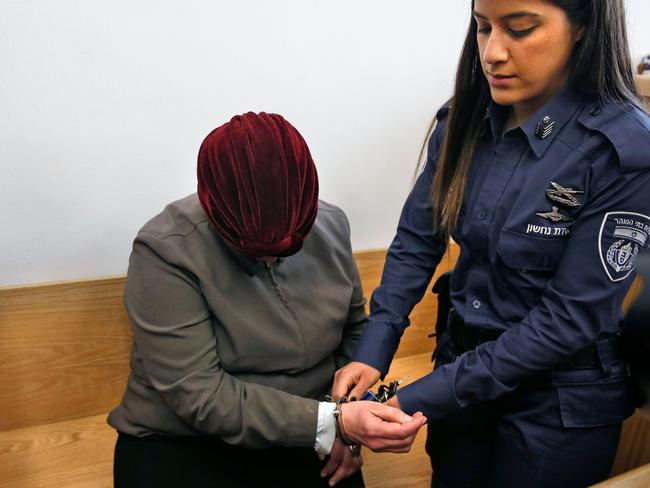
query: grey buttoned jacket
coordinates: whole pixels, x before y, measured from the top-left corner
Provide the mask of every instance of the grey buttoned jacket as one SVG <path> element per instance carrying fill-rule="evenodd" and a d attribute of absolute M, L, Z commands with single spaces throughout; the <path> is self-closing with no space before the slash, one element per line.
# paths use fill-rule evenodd
<path fill-rule="evenodd" d="M 329 392 L 335 370 L 349 361 L 367 320 L 360 280 L 351 249 L 349 224 L 341 209 L 321 201 L 315 223 L 300 252 L 270 265 L 238 255 L 218 237 L 203 211 L 195 193 L 170 205 L 145 225 L 136 236 L 130 257 L 124 303 L 133 329 L 131 372 L 122 401 L 110 414 L 107 422 L 119 431 L 140 437 L 152 434 L 187 435 L 213 435 L 231 444 L 252 448 L 275 446 L 313 446 L 316 436 L 318 401 Z"/>

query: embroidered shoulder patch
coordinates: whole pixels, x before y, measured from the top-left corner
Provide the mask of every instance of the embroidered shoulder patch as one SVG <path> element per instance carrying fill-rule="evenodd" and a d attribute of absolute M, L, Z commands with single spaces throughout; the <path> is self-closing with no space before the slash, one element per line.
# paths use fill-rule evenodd
<path fill-rule="evenodd" d="M 650 217 L 642 214 L 627 212 L 611 212 L 604 215 L 599 234 L 599 252 L 602 264 L 610 280 L 614 282 L 623 280 L 629 276 L 634 269 L 635 258 L 642 249 L 647 249 L 650 245 Z"/>

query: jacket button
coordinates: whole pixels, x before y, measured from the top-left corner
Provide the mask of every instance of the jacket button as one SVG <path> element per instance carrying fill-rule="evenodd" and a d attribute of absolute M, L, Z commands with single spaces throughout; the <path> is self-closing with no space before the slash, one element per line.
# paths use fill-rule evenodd
<path fill-rule="evenodd" d="M 481 307 L 482 303 L 478 300 L 474 300 L 472 303 L 472 305 L 475 309 L 479 309 Z"/>
<path fill-rule="evenodd" d="M 590 113 L 592 116 L 597 116 L 602 112 L 602 108 L 599 106 L 595 107 L 590 111 Z"/>
<path fill-rule="evenodd" d="M 486 213 L 485 211 L 481 211 L 478 213 L 478 217 L 480 220 L 484 220 L 486 217 Z"/>
<path fill-rule="evenodd" d="M 544 266 L 549 266 L 550 264 L 550 258 L 548 256 L 544 256 L 541 261 L 541 264 Z"/>

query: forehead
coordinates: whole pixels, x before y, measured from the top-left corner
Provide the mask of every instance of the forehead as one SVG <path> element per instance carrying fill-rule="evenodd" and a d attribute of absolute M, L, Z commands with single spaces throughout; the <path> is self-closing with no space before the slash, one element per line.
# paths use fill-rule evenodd
<path fill-rule="evenodd" d="M 563 12 L 557 7 L 547 0 L 475 0 L 474 5 L 474 14 L 480 18 L 482 17 L 492 21 L 503 20 L 507 20 L 511 18 L 530 17 L 542 17 Z"/>

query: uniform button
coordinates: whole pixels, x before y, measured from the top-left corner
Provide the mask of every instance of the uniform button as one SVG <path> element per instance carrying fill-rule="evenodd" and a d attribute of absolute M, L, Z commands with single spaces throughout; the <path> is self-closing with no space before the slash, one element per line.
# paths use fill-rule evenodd
<path fill-rule="evenodd" d="M 474 300 L 472 303 L 472 305 L 475 309 L 479 309 L 481 307 L 482 303 L 478 300 Z"/>
<path fill-rule="evenodd" d="M 598 107 L 594 107 L 590 112 L 591 115 L 593 116 L 597 116 L 601 113 L 602 109 L 600 106 L 596 106 Z"/>
<path fill-rule="evenodd" d="M 478 217 L 480 220 L 484 220 L 486 217 L 486 213 L 485 211 L 481 211 L 478 213 Z"/>

